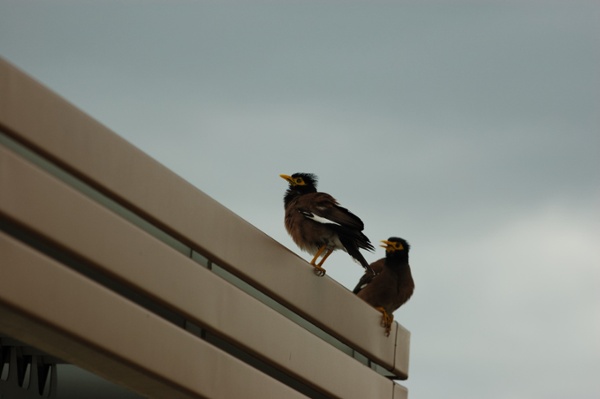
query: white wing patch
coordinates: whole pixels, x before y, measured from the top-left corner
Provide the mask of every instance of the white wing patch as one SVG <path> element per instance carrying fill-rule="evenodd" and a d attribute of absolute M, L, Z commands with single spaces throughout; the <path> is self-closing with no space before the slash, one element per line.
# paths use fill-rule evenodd
<path fill-rule="evenodd" d="M 302 211 L 300 212 L 307 218 L 319 223 L 326 224 L 332 224 L 336 225 L 341 226 L 341 224 L 332 221 L 328 219 L 314 214 L 310 212 L 306 212 Z"/>

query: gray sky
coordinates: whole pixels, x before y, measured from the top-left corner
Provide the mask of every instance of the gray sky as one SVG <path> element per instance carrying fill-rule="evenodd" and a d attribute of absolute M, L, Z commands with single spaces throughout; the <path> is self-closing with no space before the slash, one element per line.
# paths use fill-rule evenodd
<path fill-rule="evenodd" d="M 296 253 L 300 253 L 283 228 L 283 196 L 286 186 L 279 173 L 314 172 L 320 177 L 320 190 L 328 192 L 365 221 L 366 233 L 374 243 L 393 235 L 404 237 L 412 244 L 411 263 L 417 286 L 414 298 L 394 315 L 411 333 L 411 378 L 405 382 L 411 398 L 596 399 L 600 396 L 600 131 L 600 3 L 593 1 L 451 2 L 447 1 L 359 3 L 284 2 L 102 1 L 0 1 L 0 54 Z M 362 272 L 345 253 L 335 253 L 327 262 L 328 275 L 351 289 Z M 366 260 L 375 260 L 384 255 L 380 248 Z"/>

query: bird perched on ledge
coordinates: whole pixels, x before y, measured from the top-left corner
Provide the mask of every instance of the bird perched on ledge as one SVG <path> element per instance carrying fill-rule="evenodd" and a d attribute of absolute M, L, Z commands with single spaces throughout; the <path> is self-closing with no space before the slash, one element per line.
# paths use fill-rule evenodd
<path fill-rule="evenodd" d="M 366 273 L 361 278 L 353 291 L 359 297 L 381 312 L 382 316 L 381 326 L 385 328 L 385 334 L 389 336 L 393 319 L 393 312 L 409 300 L 413 293 L 415 286 L 409 263 L 409 254 L 410 246 L 406 240 L 391 236 L 388 240 L 382 240 L 383 246 L 386 250 L 386 257 L 378 260 L 370 265 L 377 275 Z"/>
<path fill-rule="evenodd" d="M 322 266 L 325 261 L 334 250 L 340 249 L 344 250 L 370 272 L 370 268 L 368 263 L 359 251 L 360 248 L 372 251 L 374 248 L 367 237 L 362 232 L 364 225 L 360 218 L 338 204 L 335 198 L 326 193 L 317 192 L 317 178 L 314 174 L 306 173 L 296 173 L 292 175 L 279 175 L 288 182 L 289 186 L 284 196 L 285 222 L 286 229 L 296 244 L 301 248 L 314 256 L 310 263 L 315 269 L 315 273 L 321 277 L 326 273 Z M 317 263 L 319 256 L 322 256 L 321 260 Z"/>

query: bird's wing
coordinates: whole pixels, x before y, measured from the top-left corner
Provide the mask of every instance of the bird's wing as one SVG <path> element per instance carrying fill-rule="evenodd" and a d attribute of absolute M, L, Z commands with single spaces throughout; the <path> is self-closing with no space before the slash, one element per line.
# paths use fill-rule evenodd
<path fill-rule="evenodd" d="M 357 294 L 363 289 L 370 283 L 372 282 L 373 278 L 379 274 L 383 270 L 385 259 L 386 258 L 382 258 L 370 264 L 371 268 L 375 274 L 374 274 L 367 270 L 363 276 L 360 279 L 353 291 L 354 294 Z"/>
<path fill-rule="evenodd" d="M 325 193 L 315 193 L 303 196 L 299 202 L 298 207 L 301 213 L 307 218 L 319 223 L 337 225 L 337 226 L 359 231 L 364 230 L 364 225 L 361 219 L 343 207 L 339 206 L 338 202 L 330 195 Z"/>

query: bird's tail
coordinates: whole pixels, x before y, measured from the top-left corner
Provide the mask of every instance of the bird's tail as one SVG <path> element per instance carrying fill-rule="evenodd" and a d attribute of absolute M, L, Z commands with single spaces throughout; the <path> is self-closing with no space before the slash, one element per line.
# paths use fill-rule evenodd
<path fill-rule="evenodd" d="M 369 271 L 373 274 L 376 274 L 372 269 L 369 264 L 360 252 L 359 247 L 355 241 L 351 239 L 350 240 L 343 238 L 345 237 L 340 237 L 340 240 L 344 246 L 348 254 L 358 262 L 365 270 Z M 366 240 L 366 244 L 360 247 L 371 250 L 374 249 L 370 243 L 367 237 L 363 235 Z"/>

